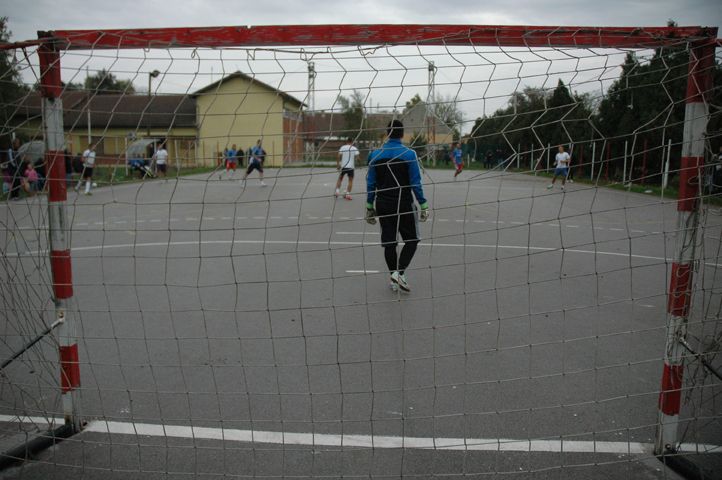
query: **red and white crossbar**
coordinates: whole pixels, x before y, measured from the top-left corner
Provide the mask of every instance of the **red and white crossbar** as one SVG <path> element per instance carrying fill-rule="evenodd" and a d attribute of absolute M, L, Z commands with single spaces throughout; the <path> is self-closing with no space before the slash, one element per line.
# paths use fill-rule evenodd
<path fill-rule="evenodd" d="M 704 152 L 705 136 L 708 120 L 708 107 L 704 97 L 711 87 L 711 72 L 714 65 L 715 41 L 690 48 L 690 58 L 681 164 L 675 251 L 671 275 L 667 311 L 667 327 L 662 384 L 658 405 L 658 420 L 654 451 L 658 455 L 675 451 L 677 440 L 677 425 L 680 412 L 683 376 L 683 360 L 684 348 L 680 341 L 686 337 L 693 281 L 693 266 L 699 221 L 700 199 L 700 180 L 704 163 Z"/>
<path fill-rule="evenodd" d="M 120 29 L 98 30 L 63 30 L 38 32 L 39 39 L 16 43 L 8 42 L 0 45 L 0 49 L 22 48 L 52 42 L 58 50 L 177 48 L 208 48 L 306 46 L 352 46 L 396 44 L 451 45 L 514 47 L 630 48 L 647 49 L 716 40 L 718 27 L 626 27 L 458 25 L 370 24 L 354 25 L 290 25 Z"/>
<path fill-rule="evenodd" d="M 64 160 L 62 149 L 64 141 L 62 101 L 60 95 L 62 90 L 59 53 L 50 42 L 42 45 L 38 50 L 40 67 L 43 102 L 43 118 L 45 145 L 45 160 L 47 165 L 50 254 L 57 319 L 63 321 L 58 328 L 58 334 L 61 385 L 65 423 L 72 426 L 76 432 L 81 429 L 80 412 L 80 375 L 73 292 L 70 250 L 70 230 L 66 212 L 67 193 Z"/>

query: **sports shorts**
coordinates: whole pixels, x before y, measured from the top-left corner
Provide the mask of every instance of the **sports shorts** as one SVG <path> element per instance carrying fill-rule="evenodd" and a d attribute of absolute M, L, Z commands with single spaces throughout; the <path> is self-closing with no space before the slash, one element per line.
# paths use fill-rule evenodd
<path fill-rule="evenodd" d="M 157 170 L 158 172 L 163 173 L 167 173 L 167 164 L 163 163 L 164 164 L 156 164 Z"/>
<path fill-rule="evenodd" d="M 85 165 L 82 172 L 81 177 L 82 179 L 88 178 L 92 179 L 94 167 Z"/>
<path fill-rule="evenodd" d="M 463 171 L 463 164 L 459 163 L 455 163 L 455 166 L 456 170 L 461 171 Z"/>
<path fill-rule="evenodd" d="M 259 172 L 263 172 L 263 168 L 261 164 L 261 163 L 253 161 L 249 163 L 249 164 L 246 171 L 246 174 L 250 174 L 254 169 L 258 170 Z"/>
<path fill-rule="evenodd" d="M 400 235 L 404 242 L 420 241 L 420 235 L 418 225 L 418 214 L 415 203 L 405 207 L 394 204 L 386 205 L 376 202 L 376 210 L 381 230 L 381 247 L 396 246 L 398 235 Z"/>
<path fill-rule="evenodd" d="M 342 168 L 340 172 L 340 175 L 341 179 L 344 175 L 348 175 L 349 178 L 354 178 L 354 169 L 352 168 Z"/>
<path fill-rule="evenodd" d="M 556 168 L 554 172 L 554 175 L 568 176 L 568 169 L 566 168 Z"/>
<path fill-rule="evenodd" d="M 236 162 L 230 160 L 226 160 L 225 165 L 226 170 L 231 169 L 236 170 Z"/>

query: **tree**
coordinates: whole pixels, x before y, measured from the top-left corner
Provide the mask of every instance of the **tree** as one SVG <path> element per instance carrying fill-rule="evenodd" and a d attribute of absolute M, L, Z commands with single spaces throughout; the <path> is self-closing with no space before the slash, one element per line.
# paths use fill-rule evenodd
<path fill-rule="evenodd" d="M 108 71 L 102 69 L 94 75 L 90 75 L 86 78 L 84 86 L 95 93 L 100 94 L 113 94 L 122 93 L 131 94 L 136 92 L 131 80 L 119 80 L 115 75 Z"/>
<path fill-rule="evenodd" d="M 3 151 L 9 148 L 11 140 L 9 121 L 14 114 L 19 105 L 23 97 L 28 91 L 27 86 L 23 83 L 18 65 L 15 60 L 11 50 L 2 50 L 0 53 L 0 122 L 2 122 L 2 128 L 0 131 L 0 147 Z M 0 17 L 0 42 L 9 42 L 13 33 L 7 29 L 8 17 Z"/>
<path fill-rule="evenodd" d="M 345 137 L 351 137 L 360 141 L 367 141 L 373 139 L 373 132 L 370 130 L 364 104 L 365 98 L 362 92 L 354 90 L 350 98 L 339 96 L 339 101 L 342 107 L 342 113 L 345 125 L 345 129 L 341 134 Z"/>
<path fill-rule="evenodd" d="M 436 100 L 433 106 L 433 113 L 437 118 L 451 129 L 454 133 L 454 140 L 458 140 L 460 133 L 460 126 L 462 126 L 464 114 L 460 108 L 456 97 L 452 95 L 445 96 L 442 94 L 437 96 Z"/>
<path fill-rule="evenodd" d="M 552 91 L 541 88 L 527 86 L 520 92 L 513 92 L 506 107 L 498 110 L 490 116 L 477 118 L 471 132 L 469 144 L 475 151 L 475 155 L 483 155 L 487 148 L 501 148 L 507 152 L 514 150 L 545 149 L 549 145 L 553 148 L 560 145 L 568 146 L 570 142 L 588 141 L 591 137 L 592 127 L 590 120 L 593 116 L 593 103 L 589 95 L 580 95 L 575 92 L 571 93 L 563 81 L 559 80 L 556 88 Z"/>
<path fill-rule="evenodd" d="M 419 94 L 417 93 L 411 100 L 406 102 L 406 109 L 407 111 L 419 104 L 423 102 Z"/>

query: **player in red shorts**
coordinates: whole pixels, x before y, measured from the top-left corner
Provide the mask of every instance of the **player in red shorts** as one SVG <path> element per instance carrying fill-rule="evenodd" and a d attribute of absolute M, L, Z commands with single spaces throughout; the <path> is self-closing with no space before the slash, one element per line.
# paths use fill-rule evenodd
<path fill-rule="evenodd" d="M 222 174 L 231 171 L 230 178 L 231 181 L 236 170 L 236 166 L 237 158 L 236 160 L 237 152 L 237 148 L 236 144 L 233 144 L 232 148 L 228 150 L 225 160 L 225 172 L 221 172 L 219 175 L 219 180 L 222 179 Z"/>
<path fill-rule="evenodd" d="M 456 145 L 456 147 L 451 154 L 452 158 L 454 159 L 455 165 L 456 170 L 454 176 L 454 181 L 456 178 L 463 170 L 463 165 L 462 161 L 463 155 L 461 148 L 461 144 L 459 141 Z"/>

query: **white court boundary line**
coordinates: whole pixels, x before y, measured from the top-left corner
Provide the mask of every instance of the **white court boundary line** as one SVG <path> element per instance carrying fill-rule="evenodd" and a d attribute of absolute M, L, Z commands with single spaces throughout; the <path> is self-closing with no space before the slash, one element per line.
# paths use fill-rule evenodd
<path fill-rule="evenodd" d="M 634 442 L 584 441 L 556 439 L 549 440 L 479 439 L 418 437 L 403 437 L 360 435 L 342 435 L 262 431 L 120 422 L 98 420 L 90 422 L 82 433 L 95 433 L 228 441 L 285 445 L 371 448 L 384 449 L 434 449 L 458 451 L 486 451 L 570 453 L 641 454 L 652 454 L 653 444 Z M 37 424 L 64 424 L 64 419 L 49 419 L 42 417 L 23 417 L 0 415 L 0 422 L 29 422 Z M 686 452 L 710 453 L 719 451 L 722 447 L 717 445 L 697 444 L 681 444 L 680 450 Z"/>
<path fill-rule="evenodd" d="M 251 240 L 219 240 L 217 241 L 197 241 L 163 242 L 89 246 L 71 248 L 71 252 L 124 248 L 155 247 L 164 247 L 190 245 L 233 244 L 261 244 L 292 245 L 325 245 L 330 246 L 334 245 L 349 246 L 380 246 L 380 242 L 356 242 L 334 241 L 315 241 Z M 418 247 L 484 248 L 493 249 L 505 249 L 547 252 L 557 251 L 563 253 L 572 253 L 602 255 L 673 262 L 673 258 L 667 258 L 623 253 L 568 249 L 561 247 L 545 247 L 511 246 L 476 244 L 459 244 L 429 243 L 421 242 Z M 42 254 L 48 253 L 48 250 L 36 250 L 22 253 L 8 253 L 4 256 L 11 257 Z M 711 266 L 719 266 L 712 263 Z"/>

